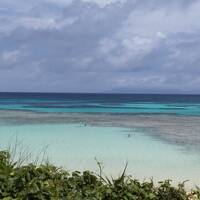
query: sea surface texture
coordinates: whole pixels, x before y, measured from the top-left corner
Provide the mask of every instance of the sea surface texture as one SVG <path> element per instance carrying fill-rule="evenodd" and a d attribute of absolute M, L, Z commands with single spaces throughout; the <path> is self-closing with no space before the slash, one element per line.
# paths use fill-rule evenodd
<path fill-rule="evenodd" d="M 200 183 L 200 96 L 196 95 L 141 95 L 119 94 L 65 94 L 19 93 L 0 93 L 0 149 L 8 148 L 13 149 L 15 158 L 30 153 L 32 160 L 36 159 L 38 162 L 48 158 L 51 162 L 64 167 L 70 170 L 83 170 L 87 169 L 98 170 L 96 160 L 101 161 L 106 174 L 115 176 L 119 175 L 127 161 L 128 165 L 127 173 L 132 175 L 141 180 L 148 179 L 152 177 L 157 181 L 164 179 L 172 179 L 176 182 L 190 180 L 187 184 L 191 187 Z"/>
<path fill-rule="evenodd" d="M 137 114 L 142 113 L 147 114 L 151 114 L 155 113 L 160 114 L 170 114 L 185 115 L 200 116 L 200 96 L 194 95 L 140 95 L 118 94 L 41 94 L 33 93 L 29 94 L 25 93 L 0 93 L 0 110 L 21 110 L 25 111 L 46 112 L 73 112 L 82 113 L 130 113 Z"/>

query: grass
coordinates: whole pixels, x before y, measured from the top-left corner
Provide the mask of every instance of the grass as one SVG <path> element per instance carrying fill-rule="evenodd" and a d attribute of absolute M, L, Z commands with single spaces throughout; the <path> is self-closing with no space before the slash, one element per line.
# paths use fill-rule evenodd
<path fill-rule="evenodd" d="M 9 151 L 0 151 L 0 199 L 7 200 L 191 200 L 200 199 L 200 189 L 198 188 L 187 193 L 183 182 L 175 187 L 172 186 L 170 180 L 162 181 L 155 185 L 153 181 L 145 182 L 141 182 L 131 177 L 126 175 L 126 166 L 121 176 L 114 178 L 103 177 L 101 164 L 97 161 L 99 168 L 99 172 L 98 174 L 88 171 L 81 172 L 75 171 L 71 173 L 61 168 L 59 168 L 48 163 L 39 165 L 31 163 L 19 165 L 19 163 L 12 160 Z"/>

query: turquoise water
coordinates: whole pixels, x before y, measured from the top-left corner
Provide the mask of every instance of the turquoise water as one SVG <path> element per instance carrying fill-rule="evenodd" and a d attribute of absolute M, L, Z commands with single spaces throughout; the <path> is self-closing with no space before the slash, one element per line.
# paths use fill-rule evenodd
<path fill-rule="evenodd" d="M 47 147 L 46 151 L 50 162 L 54 163 L 59 166 L 62 166 L 70 170 L 83 170 L 85 169 L 98 170 L 95 159 L 96 158 L 103 163 L 105 174 L 116 176 L 121 173 L 126 162 L 128 162 L 128 166 L 127 173 L 133 175 L 141 180 L 148 179 L 152 177 L 157 181 L 170 178 L 177 182 L 186 180 L 190 180 L 189 185 L 199 184 L 200 155 L 197 153 L 185 153 L 182 147 L 170 145 L 150 137 L 145 133 L 138 129 L 130 132 L 130 129 L 110 127 L 99 127 L 85 126 L 81 124 L 65 124 L 55 125 L 49 124 L 39 125 L 14 125 L 10 126 L 4 125 L 0 125 L 0 134 L 1 148 L 3 149 L 9 145 L 15 143 L 17 136 L 18 145 L 28 152 L 32 152 L 34 153 L 31 159 L 32 161 L 36 155 Z"/>
<path fill-rule="evenodd" d="M 183 115 L 187 115 L 200 116 L 200 96 L 196 95 L 145 95 L 123 94 L 58 94 L 54 93 L 50 94 L 34 93 L 0 93 L 0 110 L 20 110 L 25 111 L 44 112 L 57 113 L 55 112 L 64 113 L 118 113 L 139 114 L 143 113 L 152 114 L 168 114 Z"/>
<path fill-rule="evenodd" d="M 79 106 L 76 102 L 76 105 L 72 104 L 62 105 L 62 107 L 44 107 L 40 106 L 36 107 L 21 105 L 14 104 L 10 105 L 0 105 L 0 109 L 3 110 L 23 110 L 39 112 L 57 112 L 66 113 L 64 112 L 73 113 L 132 113 L 139 114 L 143 113 L 156 114 L 164 114 L 162 113 L 168 114 L 189 115 L 195 115 L 199 116 L 200 114 L 200 104 L 186 104 L 182 105 L 180 104 L 176 104 L 146 103 L 138 103 L 126 104 L 115 106 L 103 106 L 95 104 L 94 107 L 91 107 L 91 104 L 87 105 L 88 104 L 84 104 L 84 107 Z M 73 108 L 68 108 L 71 106 Z"/>

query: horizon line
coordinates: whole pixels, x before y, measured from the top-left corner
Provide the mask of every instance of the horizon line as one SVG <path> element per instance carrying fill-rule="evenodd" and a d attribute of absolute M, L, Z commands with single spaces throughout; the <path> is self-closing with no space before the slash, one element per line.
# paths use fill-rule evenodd
<path fill-rule="evenodd" d="M 134 92 L 136 93 L 132 92 L 117 92 L 119 93 L 115 92 L 45 92 L 37 91 L 39 92 L 33 91 L 35 92 L 31 91 L 30 92 L 24 91 L 12 91 L 6 92 L 0 91 L 0 94 L 12 94 L 16 93 L 23 94 L 88 94 L 105 95 L 188 95 L 199 96 L 200 94 L 200 93 L 140 93 Z"/>

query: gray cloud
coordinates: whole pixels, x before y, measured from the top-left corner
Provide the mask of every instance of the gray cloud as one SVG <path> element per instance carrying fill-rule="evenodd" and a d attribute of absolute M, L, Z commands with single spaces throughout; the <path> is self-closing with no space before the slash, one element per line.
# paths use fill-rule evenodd
<path fill-rule="evenodd" d="M 156 92 L 181 93 L 200 93 L 199 85 L 200 63 L 200 26 L 199 19 L 200 2 L 196 0 L 189 1 L 183 0 L 174 1 L 154 0 L 120 0 L 62 0 L 58 1 L 50 0 L 18 0 L 14 1 L 8 0 L 1 0 L 0 5 L 0 91 L 21 91 L 96 92 L 145 92 L 152 93 Z"/>

